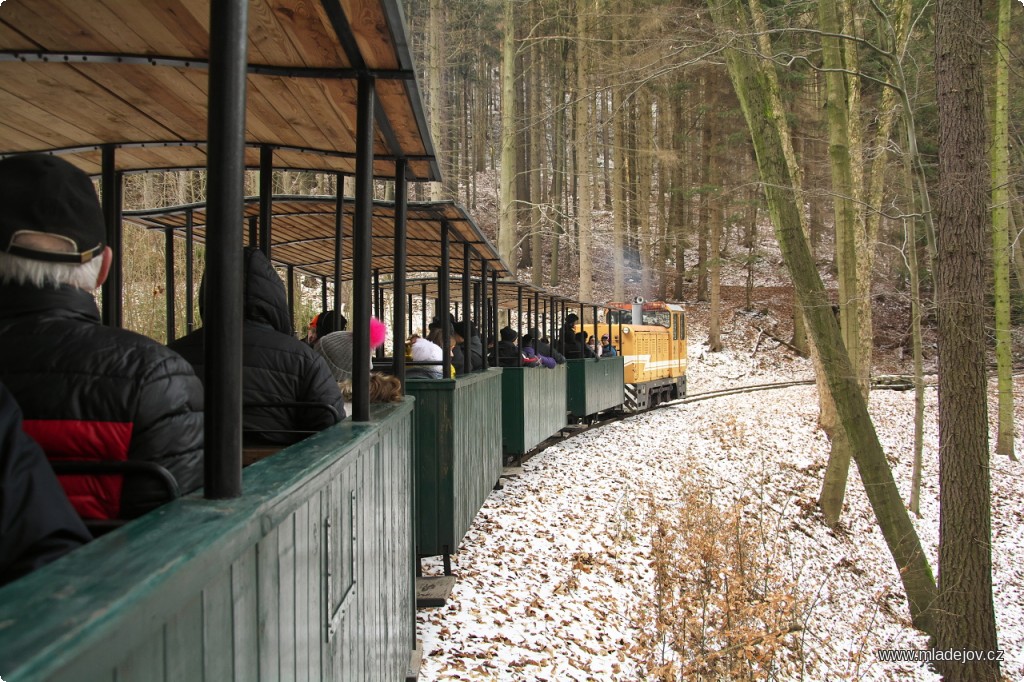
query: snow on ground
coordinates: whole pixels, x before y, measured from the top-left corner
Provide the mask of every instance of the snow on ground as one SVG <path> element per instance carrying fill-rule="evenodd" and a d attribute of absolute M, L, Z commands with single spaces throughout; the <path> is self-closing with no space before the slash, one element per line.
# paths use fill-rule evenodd
<path fill-rule="evenodd" d="M 802 605 L 800 630 L 786 637 L 795 654 L 777 680 L 938 680 L 922 663 L 882 663 L 874 655 L 878 649 L 923 649 L 927 638 L 911 627 L 901 584 L 853 467 L 841 527 L 833 533 L 824 526 L 815 506 L 829 445 L 816 426 L 817 402 L 814 386 L 800 386 L 671 406 L 594 429 L 553 446 L 524 463 L 523 471 L 490 495 L 453 560 L 457 583 L 446 607 L 418 611 L 418 633 L 425 653 L 420 680 L 634 680 L 644 678 L 643 663 L 636 654 L 638 612 L 653 599 L 652 541 L 644 518 L 647 499 L 671 506 L 679 499 L 680 473 L 722 507 L 739 502 L 747 516 L 771 525 L 776 568 L 798 585 Z M 992 458 L 994 582 L 1000 646 L 1007 653 L 1002 669 L 1006 680 L 1024 679 L 1024 568 L 1018 558 L 1024 545 L 1024 469 L 1003 456 Z M 689 376 L 691 394 L 734 385 L 811 378 L 807 362 L 764 350 L 752 356 L 749 347 L 712 354 L 692 343 Z M 873 391 L 870 410 L 904 498 L 909 499 L 913 429 L 913 392 Z M 937 567 L 938 509 L 936 391 L 927 389 L 922 518 L 914 520 L 934 571 Z M 1024 381 L 1017 379 L 1018 435 L 1024 425 Z M 427 574 L 440 574 L 440 560 L 425 561 Z M 1017 452 L 1024 455 L 1024 439 L 1018 437 Z"/>

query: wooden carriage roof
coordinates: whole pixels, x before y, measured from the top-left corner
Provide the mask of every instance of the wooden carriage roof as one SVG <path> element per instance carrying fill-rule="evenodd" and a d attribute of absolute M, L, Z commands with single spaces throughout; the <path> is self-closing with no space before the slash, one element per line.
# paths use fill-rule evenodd
<path fill-rule="evenodd" d="M 0 8 L 0 156 L 33 151 L 54 151 L 94 176 L 101 170 L 101 145 L 114 145 L 117 171 L 206 167 L 210 0 L 10 0 Z M 261 145 L 271 146 L 275 168 L 351 173 L 355 172 L 357 80 L 361 74 L 375 78 L 377 96 L 374 174 L 394 178 L 396 159 L 407 159 L 409 180 L 435 180 L 440 178 L 415 76 L 399 0 L 323 0 L 300 3 L 289 0 L 248 0 L 248 61 L 245 165 L 258 169 Z"/>
<path fill-rule="evenodd" d="M 498 307 L 515 309 L 518 304 L 518 290 L 522 287 L 524 311 L 527 306 L 527 300 L 532 301 L 536 292 L 539 296 L 542 306 L 553 297 L 559 303 L 565 302 L 570 308 L 578 307 L 578 303 L 559 295 L 533 285 L 510 279 L 499 279 L 497 286 Z M 415 275 L 406 279 L 406 292 L 417 298 L 425 293 L 428 299 L 435 299 L 439 297 L 439 283 L 436 277 L 430 278 Z M 449 286 L 449 297 L 452 302 L 462 302 L 462 285 L 460 279 L 454 279 Z M 479 269 L 475 268 L 471 274 L 471 286 L 476 286 L 480 283 Z M 489 299 L 492 294 L 492 283 L 488 280 L 486 294 Z M 381 282 L 381 286 L 390 288 L 393 284 L 390 280 Z"/>
<path fill-rule="evenodd" d="M 293 266 L 302 273 L 334 278 L 336 197 L 330 196 L 277 196 L 272 203 L 271 256 L 274 263 Z M 494 247 L 481 233 L 477 225 L 463 208 L 451 201 L 436 202 L 409 202 L 407 213 L 407 272 L 435 272 L 441 265 L 441 229 L 445 222 L 449 227 L 451 272 L 460 273 L 462 268 L 462 250 L 468 246 L 474 254 L 471 267 L 479 269 L 481 257 L 502 277 L 508 275 L 508 268 L 501 260 Z M 149 229 L 172 229 L 183 237 L 191 213 L 195 240 L 206 240 L 206 207 L 204 203 L 170 208 L 124 211 L 124 220 Z M 394 273 L 394 236 L 395 202 L 376 201 L 373 206 L 372 225 L 373 268 L 378 268 L 385 277 Z M 352 229 L 354 204 L 350 198 L 343 201 L 343 280 L 352 278 Z M 238 224 L 244 234 L 249 234 L 248 219 L 259 218 L 259 198 L 253 197 L 245 201 L 245 219 Z"/>

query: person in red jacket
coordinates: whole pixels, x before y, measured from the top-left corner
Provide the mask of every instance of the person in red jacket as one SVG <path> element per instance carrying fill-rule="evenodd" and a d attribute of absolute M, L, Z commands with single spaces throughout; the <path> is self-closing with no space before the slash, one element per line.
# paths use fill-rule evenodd
<path fill-rule="evenodd" d="M 203 389 L 191 366 L 177 354 L 153 340 L 133 332 L 102 326 L 93 293 L 105 281 L 112 261 L 111 249 L 105 245 L 106 225 L 93 183 L 84 172 L 56 156 L 29 154 L 0 160 L 0 377 L 24 411 L 24 431 L 42 446 L 49 458 L 92 461 L 149 461 L 166 468 L 175 478 L 182 494 L 201 486 L 203 476 Z M 137 516 L 167 501 L 165 489 L 158 480 L 126 475 L 61 476 L 62 484 L 79 514 L 86 519 L 125 519 Z"/>
<path fill-rule="evenodd" d="M 12 581 L 55 560 L 66 553 L 90 541 L 91 537 L 63 491 L 41 448 L 23 432 L 21 410 L 7 388 L 0 383 L 0 586 Z"/>

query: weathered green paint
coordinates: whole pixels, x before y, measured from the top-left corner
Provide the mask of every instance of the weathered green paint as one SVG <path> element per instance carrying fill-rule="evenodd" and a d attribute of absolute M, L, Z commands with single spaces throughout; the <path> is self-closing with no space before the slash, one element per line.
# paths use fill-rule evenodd
<path fill-rule="evenodd" d="M 243 479 L 245 495 L 234 500 L 210 501 L 194 494 L 165 506 L 0 590 L 0 676 L 21 682 L 45 680 L 169 682 L 173 680 L 403 680 L 414 643 L 414 612 L 412 521 L 412 400 L 373 408 L 371 423 L 341 423 L 246 469 Z M 328 622 L 345 595 L 349 597 L 335 633 L 328 638 Z"/>
<path fill-rule="evenodd" d="M 502 446 L 505 453 L 513 455 L 523 455 L 567 425 L 566 397 L 568 369 L 564 364 L 551 369 L 525 368 L 504 368 L 502 376 Z"/>
<path fill-rule="evenodd" d="M 417 553 L 424 556 L 452 553 L 458 548 L 473 519 L 500 476 L 502 468 L 501 435 L 501 397 L 502 369 L 495 368 L 454 379 L 408 379 L 406 393 L 416 397 L 414 440 Z"/>
<path fill-rule="evenodd" d="M 620 356 L 608 358 L 568 360 L 567 399 L 567 409 L 573 417 L 585 417 L 621 405 L 624 399 L 624 359 Z"/>

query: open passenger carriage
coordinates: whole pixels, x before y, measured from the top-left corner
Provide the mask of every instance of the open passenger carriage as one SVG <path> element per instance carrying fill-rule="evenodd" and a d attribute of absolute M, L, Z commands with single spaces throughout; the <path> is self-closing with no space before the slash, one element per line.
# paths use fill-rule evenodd
<path fill-rule="evenodd" d="M 157 0 L 141 3 L 98 0 L 7 2 L 0 10 L 0 109 L 0 153 L 53 152 L 98 178 L 111 248 L 120 251 L 121 174 L 158 169 L 209 169 L 207 226 L 208 312 L 205 490 L 162 507 L 0 591 L 0 674 L 15 680 L 82 679 L 399 679 L 405 676 L 414 644 L 411 401 L 370 411 L 367 370 L 354 373 L 354 417 L 242 473 L 240 407 L 241 250 L 244 170 L 260 169 L 261 187 L 257 244 L 269 250 L 272 237 L 271 170 L 285 168 L 354 175 L 351 259 L 354 293 L 353 328 L 367 330 L 370 312 L 372 185 L 375 176 L 396 181 L 395 233 L 402 239 L 407 180 L 435 180 L 439 177 L 397 0 L 326 0 L 298 6 L 276 0 Z M 103 321 L 119 326 L 121 274 L 116 267 L 104 288 Z M 356 334 L 355 353 L 370 351 L 364 334 Z"/>

